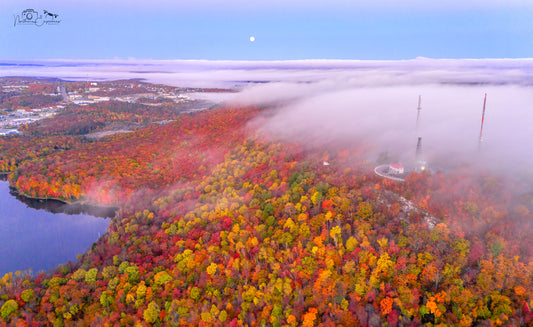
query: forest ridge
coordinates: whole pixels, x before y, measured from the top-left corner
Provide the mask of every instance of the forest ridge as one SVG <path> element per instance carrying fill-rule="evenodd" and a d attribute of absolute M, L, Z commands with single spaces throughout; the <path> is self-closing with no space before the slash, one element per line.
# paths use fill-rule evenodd
<path fill-rule="evenodd" d="M 533 289 L 532 224 L 533 194 L 519 194 L 512 182 L 465 168 L 445 173 L 411 173 L 404 182 L 394 182 L 374 175 L 372 162 L 367 161 L 364 142 L 311 147 L 277 140 L 271 135 L 258 134 L 253 126 L 277 109 L 265 107 L 219 107 L 195 113 L 180 113 L 168 105 L 158 110 L 148 105 L 105 102 L 92 106 L 70 106 L 56 116 L 25 126 L 21 135 L 0 138 L 0 171 L 9 172 L 10 183 L 26 196 L 120 207 L 108 230 L 85 254 L 53 271 L 33 276 L 22 273 L 8 273 L 0 279 L 0 325 L 15 326 L 133 325 L 274 326 L 341 326 L 496 325 L 527 325 L 532 323 Z M 112 122 L 139 124 L 135 131 L 92 139 L 83 136 Z"/>

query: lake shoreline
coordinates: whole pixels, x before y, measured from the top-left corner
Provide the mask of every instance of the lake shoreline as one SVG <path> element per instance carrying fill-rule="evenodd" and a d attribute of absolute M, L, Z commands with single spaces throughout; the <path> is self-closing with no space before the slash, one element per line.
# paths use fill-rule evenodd
<path fill-rule="evenodd" d="M 55 200 L 40 200 L 30 199 L 14 192 L 7 181 L 0 181 L 0 206 L 2 210 L 0 214 L 0 243 L 2 263 L 0 269 L 0 278 L 4 273 L 31 270 L 34 275 L 43 272 L 49 272 L 70 261 L 76 263 L 78 254 L 85 254 L 102 237 L 108 233 L 108 228 L 116 216 L 117 211 L 108 210 L 92 207 L 71 205 Z"/>
<path fill-rule="evenodd" d="M 120 208 L 119 206 L 105 206 L 87 202 L 79 201 L 67 201 L 55 198 L 42 198 L 29 196 L 23 193 L 17 188 L 9 183 L 7 176 L 11 173 L 0 172 L 0 181 L 4 181 L 8 182 L 8 186 L 11 194 L 14 196 L 20 201 L 31 207 L 39 207 L 37 208 L 45 207 L 44 203 L 50 203 L 55 202 L 60 204 L 63 206 L 56 205 L 58 211 L 50 211 L 56 213 L 60 211 L 62 207 L 70 207 L 70 209 L 66 208 L 69 212 L 76 212 L 93 213 L 96 217 L 107 218 L 113 218 L 116 214 L 110 215 L 108 213 L 112 212 L 116 213 Z M 41 203 L 44 205 L 36 205 L 36 203 Z M 105 217 L 101 216 L 105 214 Z"/>
<path fill-rule="evenodd" d="M 20 193 L 18 189 L 13 187 L 9 186 L 12 195 L 16 197 L 18 200 L 27 204 L 32 203 L 31 207 L 41 207 L 38 205 L 34 205 L 37 203 L 42 203 L 44 207 L 45 204 L 56 203 L 60 204 L 58 207 L 57 211 L 66 212 L 64 213 L 77 212 L 88 213 L 95 216 L 103 218 L 113 218 L 120 207 L 110 206 L 105 206 L 97 205 L 80 201 L 68 202 L 53 198 L 42 198 L 30 197 L 24 194 Z M 113 214 L 111 215 L 111 211 Z"/>

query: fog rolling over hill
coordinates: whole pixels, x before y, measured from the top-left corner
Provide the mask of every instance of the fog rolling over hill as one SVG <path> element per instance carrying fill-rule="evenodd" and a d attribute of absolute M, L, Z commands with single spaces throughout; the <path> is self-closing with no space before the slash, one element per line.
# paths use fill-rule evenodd
<path fill-rule="evenodd" d="M 417 137 L 423 137 L 423 152 L 430 165 L 437 169 L 451 168 L 463 164 L 477 165 L 482 169 L 507 173 L 530 174 L 533 161 L 533 147 L 530 141 L 533 137 L 533 129 L 529 128 L 530 109 L 533 104 L 532 87 L 509 85 L 460 86 L 456 85 L 403 85 L 399 86 L 347 88 L 345 84 L 335 88 L 323 81 L 321 89 L 317 84 L 294 85 L 300 97 L 279 109 L 276 114 L 263 120 L 261 129 L 284 139 L 300 141 L 305 144 L 327 144 L 333 141 L 367 143 L 370 147 L 369 160 L 375 160 L 380 153 L 385 151 L 406 163 L 414 159 Z M 246 92 L 263 99 L 276 97 L 276 86 L 282 97 L 286 96 L 291 85 L 283 84 L 271 84 L 263 86 L 256 86 L 240 95 L 247 101 L 254 98 Z M 484 96 L 487 92 L 487 101 L 482 144 L 478 145 Z M 418 131 L 416 126 L 418 99 L 419 95 L 423 96 Z"/>
<path fill-rule="evenodd" d="M 466 60 L 417 58 L 413 60 L 391 61 L 327 60 L 261 61 L 153 60 L 52 60 L 5 62 L 10 65 L 0 66 L 0 75 L 55 76 L 71 80 L 137 78 L 152 82 L 181 86 L 226 87 L 238 89 L 240 93 L 208 94 L 209 100 L 246 104 L 275 104 L 279 106 L 277 113 L 261 121 L 262 129 L 280 137 L 302 141 L 307 144 L 327 143 L 331 141 L 366 142 L 370 146 L 369 160 L 375 160 L 380 153 L 385 151 L 404 162 L 413 160 L 417 137 L 423 137 L 423 151 L 430 165 L 439 170 L 464 164 L 474 164 L 481 168 L 521 177 L 533 175 L 533 154 L 531 142 L 533 132 L 529 110 L 533 107 L 532 88 L 533 59 L 470 59 Z M 479 150 L 478 142 L 484 93 L 487 97 L 483 143 Z M 419 127 L 416 131 L 417 103 L 419 94 L 422 99 Z"/>
<path fill-rule="evenodd" d="M 516 177 L 533 177 L 533 147 L 530 141 L 533 137 L 529 110 L 533 105 L 532 87 L 528 73 L 531 69 L 529 60 L 523 60 L 521 65 L 514 60 L 433 60 L 419 59 L 414 61 L 392 62 L 380 66 L 375 63 L 367 63 L 366 67 L 319 69 L 321 63 L 316 63 L 316 68 L 303 71 L 286 71 L 285 77 L 274 82 L 249 85 L 231 100 L 238 103 L 253 104 L 267 103 L 281 105 L 276 114 L 256 122 L 262 130 L 286 140 L 294 140 L 309 145 L 319 145 L 334 142 L 352 142 L 369 144 L 369 160 L 375 160 L 383 151 L 405 163 L 414 160 L 417 138 L 422 137 L 424 157 L 435 170 L 446 170 L 462 165 L 471 165 L 480 169 Z M 479 138 L 484 96 L 486 92 L 487 96 L 486 112 L 483 131 L 483 142 L 479 145 Z M 416 124 L 419 95 L 422 99 L 418 130 Z"/>

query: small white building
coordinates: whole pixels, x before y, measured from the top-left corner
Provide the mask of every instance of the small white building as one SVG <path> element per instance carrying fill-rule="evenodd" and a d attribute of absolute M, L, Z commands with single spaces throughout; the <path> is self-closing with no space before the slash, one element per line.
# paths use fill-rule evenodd
<path fill-rule="evenodd" d="M 389 163 L 389 173 L 392 174 L 403 174 L 404 172 L 404 166 L 400 165 L 402 164 L 395 163 L 391 163 L 390 165 Z"/>

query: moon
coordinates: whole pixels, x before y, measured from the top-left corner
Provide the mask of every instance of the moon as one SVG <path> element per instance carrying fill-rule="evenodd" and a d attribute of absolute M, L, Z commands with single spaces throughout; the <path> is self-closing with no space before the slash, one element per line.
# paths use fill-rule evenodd
<path fill-rule="evenodd" d="M 255 37 L 254 36 L 250 36 L 250 38 L 249 38 L 251 42 L 254 42 L 255 41 Z"/>

